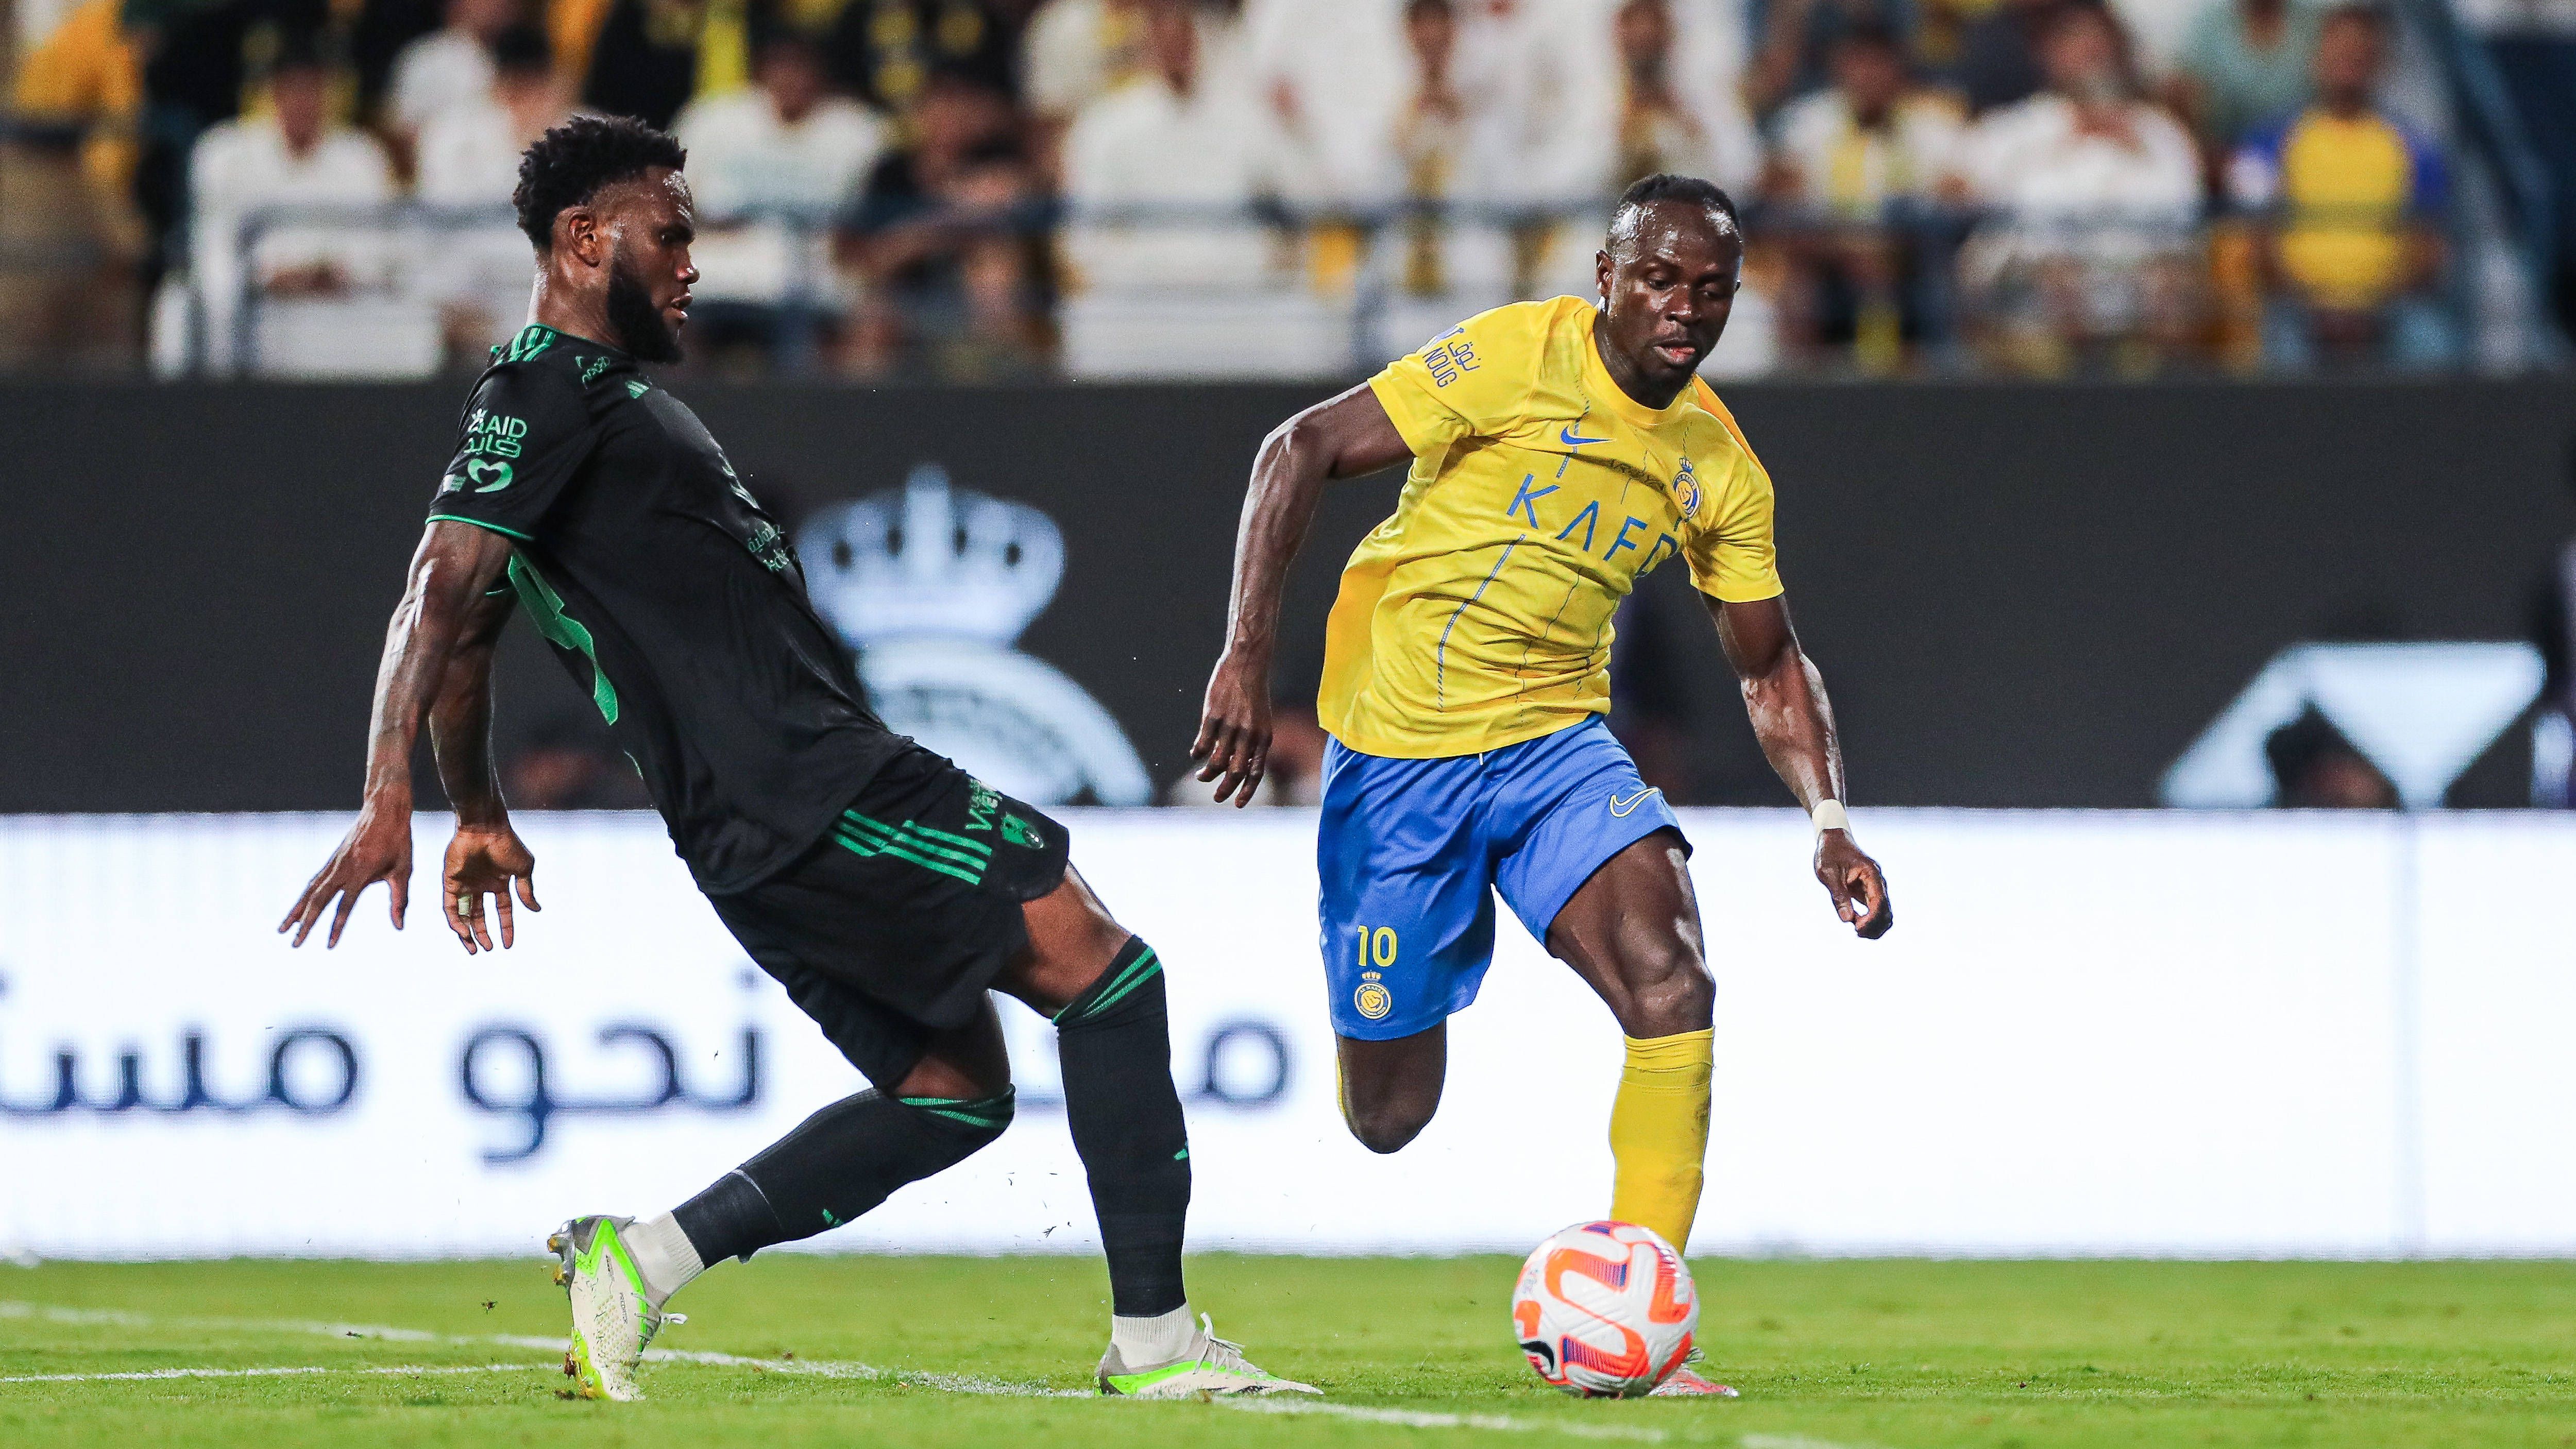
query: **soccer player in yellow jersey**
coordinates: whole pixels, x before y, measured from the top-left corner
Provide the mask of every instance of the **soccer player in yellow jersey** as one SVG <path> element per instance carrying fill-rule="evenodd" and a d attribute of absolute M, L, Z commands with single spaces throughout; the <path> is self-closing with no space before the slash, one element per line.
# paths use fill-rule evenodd
<path fill-rule="evenodd" d="M 1491 954 L 1496 888 L 1528 930 L 1599 993 L 1628 1039 L 1610 1130 L 1616 1170 L 1608 1216 L 1649 1226 L 1682 1248 L 1698 1208 L 1709 1124 L 1713 994 L 1679 821 L 1605 727 L 1612 614 L 1641 574 L 1679 558 L 1703 595 L 1767 756 L 1816 825 L 1815 869 L 1842 919 L 1873 939 L 1893 922 L 1881 868 L 1855 844 L 1844 808 L 1840 749 L 1820 676 L 1797 644 L 1774 561 L 1772 483 L 1725 407 L 1695 373 L 1727 323 L 1744 251 L 1732 202 L 1706 181 L 1654 175 L 1623 195 L 1596 267 L 1600 302 L 1564 297 L 1487 311 L 1273 432 L 1259 451 L 1239 532 L 1226 649 L 1214 672 L 1194 753 L 1220 801 L 1247 802 L 1262 777 L 1271 730 L 1269 687 L 1281 586 L 1325 484 L 1411 461 L 1397 510 L 1353 551 L 1330 619 L 1319 715 L 1330 735 L 1319 843 L 1321 939 L 1349 1129 L 1372 1151 L 1398 1151 L 1432 1118 L 1444 1086 L 1446 1017 L 1472 1003 Z M 1656 1393 L 1733 1393 L 1684 1368 Z"/>

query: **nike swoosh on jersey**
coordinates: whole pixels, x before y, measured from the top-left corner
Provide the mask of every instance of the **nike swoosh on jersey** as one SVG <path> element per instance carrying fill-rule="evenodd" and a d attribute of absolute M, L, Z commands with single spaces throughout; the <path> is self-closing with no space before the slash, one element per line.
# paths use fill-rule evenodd
<path fill-rule="evenodd" d="M 1625 818 L 1647 798 L 1660 792 L 1658 787 L 1649 787 L 1622 801 L 1614 792 L 1609 801 L 1611 813 L 1616 817 Z"/>
<path fill-rule="evenodd" d="M 1559 440 L 1567 446 L 1578 447 L 1583 445 L 1608 441 L 1607 437 L 1588 437 L 1580 436 L 1575 433 L 1573 424 L 1566 424 L 1561 431 Z"/>

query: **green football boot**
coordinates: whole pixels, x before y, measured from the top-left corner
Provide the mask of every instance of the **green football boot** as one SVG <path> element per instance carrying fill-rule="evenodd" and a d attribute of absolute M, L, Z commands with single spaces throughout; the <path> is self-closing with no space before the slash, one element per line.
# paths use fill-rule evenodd
<path fill-rule="evenodd" d="M 1204 1395 L 1322 1394 L 1316 1387 L 1272 1375 L 1245 1360 L 1240 1345 L 1214 1336 L 1211 1319 L 1202 1313 L 1200 1329 L 1182 1356 L 1158 1364 L 1132 1365 L 1125 1363 L 1114 1341 L 1099 1365 L 1098 1380 L 1101 1393 L 1143 1398 L 1186 1398 Z"/>
<path fill-rule="evenodd" d="M 561 1259 L 554 1280 L 567 1289 L 573 1324 L 563 1372 L 574 1380 L 577 1397 L 625 1402 L 643 1397 L 636 1376 L 643 1352 L 666 1322 L 685 1322 L 683 1315 L 665 1314 L 650 1304 L 640 1274 L 620 1234 L 634 1222 L 630 1217 L 586 1216 L 570 1220 L 547 1239 L 547 1247 Z"/>

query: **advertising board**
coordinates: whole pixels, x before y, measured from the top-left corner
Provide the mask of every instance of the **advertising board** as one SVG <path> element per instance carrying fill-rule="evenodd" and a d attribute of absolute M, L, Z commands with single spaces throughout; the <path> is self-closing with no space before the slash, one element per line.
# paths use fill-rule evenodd
<path fill-rule="evenodd" d="M 1860 822 L 1894 883 L 1898 929 L 1879 944 L 1851 940 L 1806 870 L 1806 826 L 1789 812 L 1686 811 L 1719 999 L 1715 1126 L 1698 1251 L 2240 1255 L 2576 1252 L 2576 1068 L 2562 1046 L 2576 1015 L 2576 950 L 2526 885 L 2576 875 L 2576 823 L 2495 816 L 2209 816 L 1884 811 Z M 0 1252 L 97 1256 L 522 1254 L 574 1212 L 647 1212 L 680 1200 L 823 1104 L 864 1085 L 722 931 L 649 815 L 525 816 L 544 912 L 522 916 L 516 950 L 465 957 L 422 892 L 399 935 L 371 895 L 336 952 L 288 949 L 272 928 L 346 821 L 323 816 L 13 818 L 0 835 Z M 1519 1250 L 1607 1205 L 1606 1118 L 1621 1056 L 1617 1028 L 1578 982 L 1508 922 L 1480 1001 L 1452 1022 L 1449 1087 L 1439 1118 L 1402 1154 L 1370 1155 L 1339 1124 L 1314 916 L 1311 814 L 1072 810 L 1077 866 L 1169 964 L 1175 1072 L 1192 1125 L 1195 1248 L 1310 1252 Z M 1084 1251 L 1096 1240 L 1082 1174 L 1065 1129 L 1046 1024 L 1005 1004 L 1021 1110 L 996 1146 L 811 1245 L 828 1251 Z M 422 816 L 417 859 L 434 870 L 446 823 Z"/>

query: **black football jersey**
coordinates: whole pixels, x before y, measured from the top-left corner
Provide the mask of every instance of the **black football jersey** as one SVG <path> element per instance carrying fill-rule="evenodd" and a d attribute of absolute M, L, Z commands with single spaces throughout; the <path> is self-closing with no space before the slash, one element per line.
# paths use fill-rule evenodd
<path fill-rule="evenodd" d="M 886 761 L 910 745 L 870 712 L 841 643 L 811 605 L 796 554 L 699 419 L 617 349 L 532 324 L 501 350 L 477 382 L 429 516 L 494 530 L 514 541 L 508 577 L 519 604 L 599 711 L 647 784 L 681 856 L 706 891 L 740 891 L 782 867 L 815 841 Z"/>

